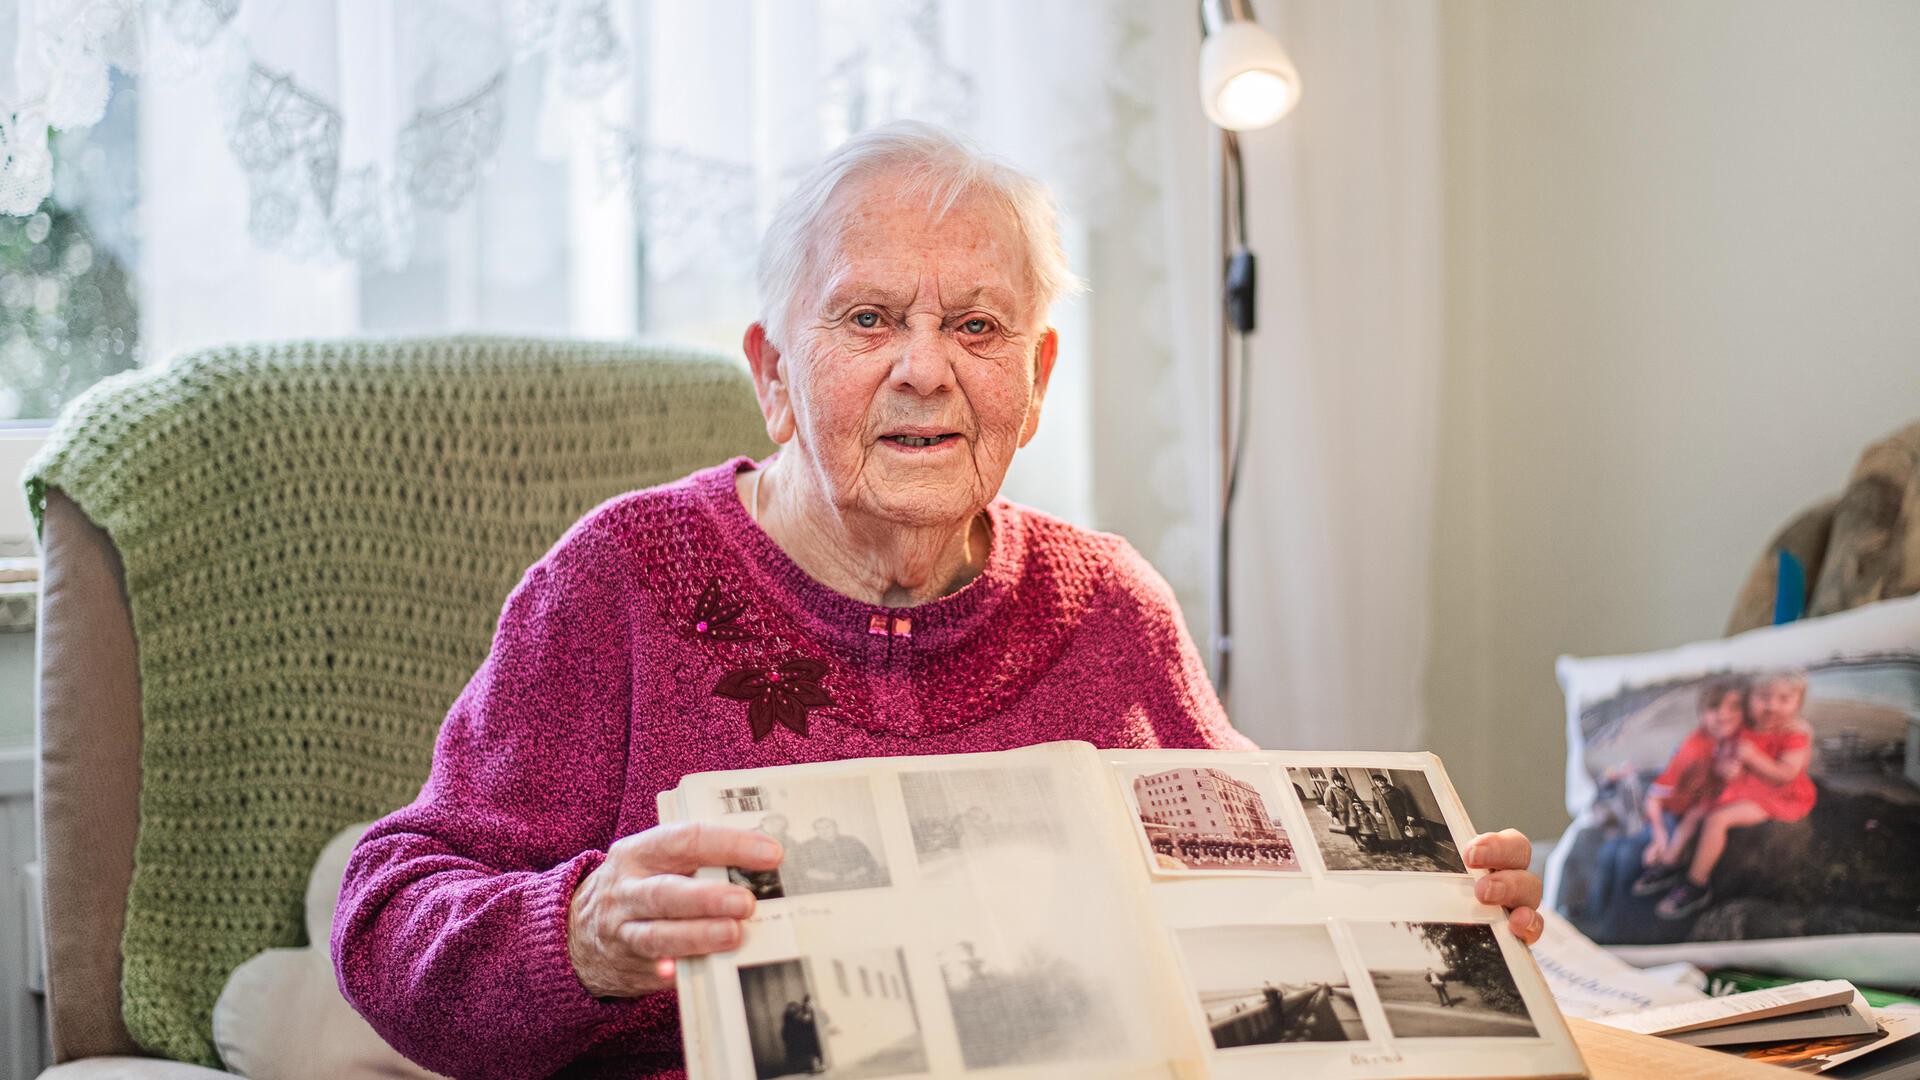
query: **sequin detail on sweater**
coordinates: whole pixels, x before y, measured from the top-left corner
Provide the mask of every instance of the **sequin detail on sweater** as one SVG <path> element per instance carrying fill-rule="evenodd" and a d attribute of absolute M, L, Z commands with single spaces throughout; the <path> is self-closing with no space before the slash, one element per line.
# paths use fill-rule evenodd
<path fill-rule="evenodd" d="M 994 541 L 984 572 L 954 594 L 913 608 L 887 609 L 845 598 L 806 576 L 750 519 L 735 492 L 736 474 L 754 463 L 741 457 L 672 484 L 611 499 L 578 522 L 525 576 L 505 605 L 490 655 L 446 716 L 429 781 L 415 802 L 374 824 L 349 861 L 332 936 L 333 957 L 346 995 L 392 1045 L 434 1071 L 464 1077 L 679 1076 L 677 1017 L 671 993 L 617 1001 L 590 997 L 573 974 L 565 943 L 568 899 L 617 838 L 657 825 L 657 797 L 687 773 L 869 756 L 964 753 L 1078 738 L 1106 747 L 1252 747 L 1228 726 L 1164 581 L 1120 538 L 1087 532 L 1001 500 L 989 507 Z M 698 632 L 701 609 L 744 631 L 736 641 Z M 770 688 L 798 674 L 800 715 L 777 703 Z"/>

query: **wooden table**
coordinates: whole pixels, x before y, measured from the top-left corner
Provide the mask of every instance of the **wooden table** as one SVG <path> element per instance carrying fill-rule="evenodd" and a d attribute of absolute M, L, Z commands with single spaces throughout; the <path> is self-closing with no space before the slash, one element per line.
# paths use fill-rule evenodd
<path fill-rule="evenodd" d="M 1685 1045 L 1654 1037 L 1634 1034 L 1584 1020 L 1568 1018 L 1569 1025 L 1594 1080 L 1642 1080 L 1647 1077 L 1662 1080 L 1776 1080 L 1793 1074 L 1779 1067 L 1749 1062 L 1731 1055 Z"/>

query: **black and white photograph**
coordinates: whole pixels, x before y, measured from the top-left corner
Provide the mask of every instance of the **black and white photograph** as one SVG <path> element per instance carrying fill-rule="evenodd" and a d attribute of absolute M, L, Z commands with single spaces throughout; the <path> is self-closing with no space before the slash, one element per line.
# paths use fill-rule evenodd
<path fill-rule="evenodd" d="M 763 784 L 723 790 L 721 824 L 761 831 L 781 843 L 785 855 L 779 867 L 768 871 L 748 871 L 731 866 L 729 879 L 750 889 L 759 900 L 881 887 L 892 883 L 869 781 L 863 777 Z"/>
<path fill-rule="evenodd" d="M 1218 1049 L 1255 1048 L 1276 1044 L 1364 1041 L 1368 1036 L 1346 972 L 1325 924 L 1295 925 L 1233 925 L 1183 929 L 1176 932 L 1177 941 L 1198 996 L 1213 1043 Z"/>
<path fill-rule="evenodd" d="M 968 1070 L 1100 1057 L 1126 1041 L 1126 1033 L 1106 989 L 1073 961 L 1039 941 L 1014 939 L 987 931 L 951 942 L 935 951 L 965 1066 Z"/>
<path fill-rule="evenodd" d="M 1041 768 L 985 768 L 902 773 L 899 779 L 913 841 L 921 866 L 931 872 L 985 855 L 999 861 L 1029 854 L 1050 862 L 1067 841 L 1061 807 L 1051 773 Z"/>
<path fill-rule="evenodd" d="M 1493 929 L 1486 923 L 1455 922 L 1384 922 L 1347 924 L 1395 1037 L 1534 1037 L 1538 1035 Z"/>
<path fill-rule="evenodd" d="M 857 1080 L 924 1073 L 927 1059 L 917 1005 L 902 949 L 860 949 L 812 954 L 807 957 L 739 968 L 739 977 L 756 1077 L 822 1076 L 840 1080 Z"/>
<path fill-rule="evenodd" d="M 1332 766 L 1290 767 L 1287 773 L 1301 804 L 1327 871 L 1417 872 L 1463 874 L 1467 872 L 1459 848 L 1425 771 L 1417 770 Z"/>
<path fill-rule="evenodd" d="M 1281 818 L 1280 795 L 1273 770 L 1262 765 L 1223 764 L 1208 766 L 1121 766 L 1120 775 L 1126 779 L 1140 834 L 1154 871 L 1167 874 L 1200 873 L 1302 873 L 1293 840 Z"/>

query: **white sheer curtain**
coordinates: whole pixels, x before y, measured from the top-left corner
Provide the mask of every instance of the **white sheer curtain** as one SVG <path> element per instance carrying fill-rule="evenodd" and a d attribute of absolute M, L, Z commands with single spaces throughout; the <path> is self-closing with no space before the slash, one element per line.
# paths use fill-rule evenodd
<path fill-rule="evenodd" d="M 1084 273 L 1096 233 L 1112 218 L 1116 117 L 1136 124 L 1160 104 L 1138 94 L 1153 6 L 1143 0 L 1087 4 L 1056 0 L 806 0 L 413 2 L 302 0 L 127 5 L 145 47 L 140 109 L 143 339 L 149 357 L 234 338 L 465 329 L 672 338 L 732 350 L 757 309 L 750 269 L 761 225 L 795 173 L 852 132 L 900 116 L 927 118 L 961 130 L 1053 183 L 1067 212 L 1068 245 Z M 1009 494 L 1094 525 L 1090 334 L 1083 301 L 1056 312 L 1067 345 L 1045 425 L 1009 483 Z"/>
<path fill-rule="evenodd" d="M 1093 292 L 1055 311 L 1064 349 L 1038 439 L 1017 460 L 1007 493 L 1080 523 L 1125 532 L 1174 581 L 1197 629 L 1207 625 L 1208 538 L 1206 385 L 1211 260 L 1206 131 L 1192 91 L 1197 10 L 1161 0 L 387 0 L 26 0 L 0 52 L 39 58 L 0 108 L 16 139 L 46 116 L 83 125 L 105 97 L 109 67 L 137 71 L 138 245 L 142 354 L 153 363 L 187 348 L 236 339 L 462 329 L 679 339 L 731 350 L 757 311 L 749 268 L 769 211 L 795 173 L 853 131 L 896 117 L 913 116 L 957 128 L 1052 184 L 1065 207 L 1068 251 Z"/>
<path fill-rule="evenodd" d="M 1429 0 L 1343 0 L 1339 3 L 1269 2 L 1261 4 L 1264 24 L 1281 36 L 1303 75 L 1302 103 L 1280 126 L 1244 138 L 1253 245 L 1261 257 L 1261 327 L 1254 341 L 1251 428 L 1235 558 L 1236 656 L 1231 694 L 1235 723 L 1266 744 L 1303 748 L 1418 749 L 1428 745 L 1423 685 L 1427 664 L 1436 447 L 1443 352 L 1441 136 L 1438 10 Z"/>
<path fill-rule="evenodd" d="M 1064 348 L 1039 438 L 1017 460 L 1006 493 L 1079 523 L 1123 533 L 1171 580 L 1205 652 L 1211 620 L 1217 485 L 1214 342 L 1219 319 L 1215 141 L 1196 103 L 1197 7 L 1175 0 L 22 0 L 12 27 L 0 18 L 0 55 L 38 56 L 0 88 L 0 144 L 28 146 L 34 122 L 85 123 L 111 64 L 138 68 L 140 334 L 149 360 L 219 340 L 455 330 L 676 338 L 732 350 L 756 311 L 750 259 L 770 209 L 797 171 L 854 130 L 910 115 L 954 126 L 1053 184 L 1067 213 L 1068 251 L 1093 290 L 1055 313 Z M 1290 48 L 1306 83 L 1304 102 L 1282 125 L 1244 139 L 1254 246 L 1263 259 L 1251 426 L 1236 549 L 1234 720 L 1269 746 L 1421 745 L 1440 338 L 1439 138 L 1436 7 L 1430 0 L 1260 0 L 1260 15 Z M 0 194 L 18 194 L 36 158 L 10 157 Z"/>

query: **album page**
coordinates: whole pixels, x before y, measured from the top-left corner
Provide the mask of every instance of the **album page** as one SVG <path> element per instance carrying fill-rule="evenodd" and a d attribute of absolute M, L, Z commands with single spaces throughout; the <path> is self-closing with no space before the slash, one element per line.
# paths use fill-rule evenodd
<path fill-rule="evenodd" d="M 662 820 L 694 820 L 760 830 L 780 840 L 787 855 L 776 871 L 707 870 L 752 889 L 760 901 L 738 950 L 680 965 L 679 983 L 691 1075 L 697 1080 L 761 1080 L 779 1076 L 1050 1078 L 1072 1077 L 1159 1080 L 1207 1075 L 1201 1031 L 1175 1002 L 1180 976 L 1171 941 L 1158 925 L 1123 801 L 1096 749 L 1085 743 L 1059 743 L 999 753 L 836 762 L 688 776 L 662 803 Z"/>
<path fill-rule="evenodd" d="M 1503 910 L 1477 902 L 1461 850 L 1474 831 L 1436 756 L 1424 753 L 1309 753 L 1140 750 L 1100 752 L 1126 811 L 1135 860 L 1150 878 L 1153 908 L 1172 939 L 1181 973 L 1178 995 L 1210 1058 L 1210 1075 L 1226 1080 L 1285 1075 L 1367 1078 L 1586 1076 L 1577 1048 L 1528 949 L 1509 931 Z"/>

